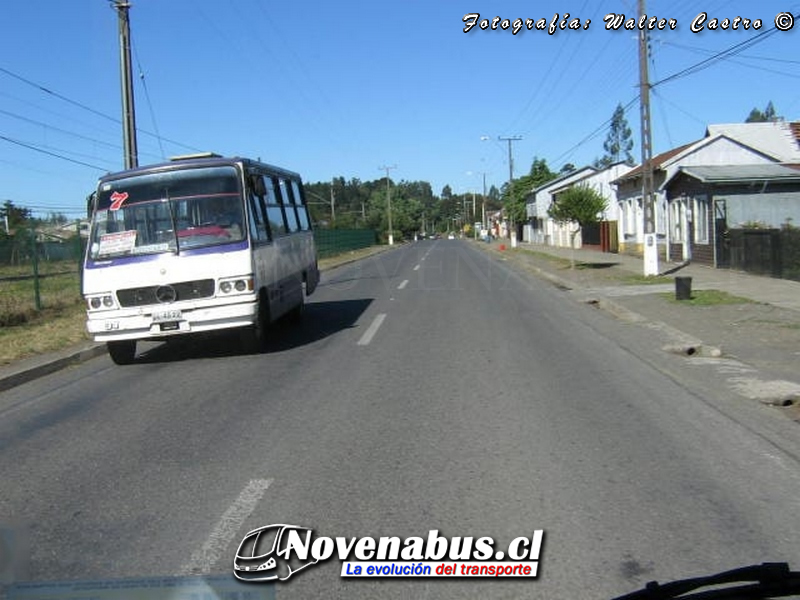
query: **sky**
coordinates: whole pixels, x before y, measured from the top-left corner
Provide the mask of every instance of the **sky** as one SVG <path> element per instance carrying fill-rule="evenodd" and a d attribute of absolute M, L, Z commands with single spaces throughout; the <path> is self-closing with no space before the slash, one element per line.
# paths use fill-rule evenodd
<path fill-rule="evenodd" d="M 638 31 L 606 29 L 606 14 L 639 18 L 635 0 L 522 1 L 518 0 L 337 0 L 129 0 L 139 164 L 159 163 L 171 156 L 203 151 L 254 158 L 299 172 L 306 182 L 328 181 L 334 177 L 372 181 L 389 175 L 393 181 L 429 181 L 436 195 L 447 185 L 456 193 L 482 193 L 483 183 L 500 187 L 509 176 L 509 137 L 515 178 L 528 172 L 534 158 L 544 159 L 554 172 L 567 163 L 582 167 L 601 157 L 611 115 L 620 103 L 633 132 L 635 161 L 641 158 L 640 141 Z M 84 215 L 85 199 L 103 173 L 123 169 L 118 14 L 109 0 L 3 0 L 0 4 L 0 203 L 9 199 L 43 217 L 54 211 L 75 219 Z M 785 120 L 800 120 L 800 23 L 788 29 L 786 13 L 800 17 L 800 1 L 648 0 L 645 15 L 674 20 L 676 28 L 650 31 L 651 126 L 653 155 L 703 137 L 708 124 L 742 122 L 754 107 L 763 110 L 770 101 Z M 701 13 L 707 13 L 705 25 L 737 17 L 751 20 L 750 27 L 691 30 Z M 466 32 L 465 15 L 478 13 L 475 26 Z M 556 24 L 555 31 L 535 29 L 539 22 Z M 521 19 L 522 29 L 513 34 L 514 20 Z"/>

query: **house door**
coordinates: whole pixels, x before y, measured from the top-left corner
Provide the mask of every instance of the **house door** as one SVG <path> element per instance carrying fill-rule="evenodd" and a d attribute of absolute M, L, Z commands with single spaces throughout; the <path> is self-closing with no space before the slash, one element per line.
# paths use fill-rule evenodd
<path fill-rule="evenodd" d="M 714 201 L 714 221 L 715 225 L 714 232 L 715 256 L 715 266 L 718 268 L 730 268 L 730 242 L 727 224 L 727 208 L 725 199 L 719 199 Z"/>

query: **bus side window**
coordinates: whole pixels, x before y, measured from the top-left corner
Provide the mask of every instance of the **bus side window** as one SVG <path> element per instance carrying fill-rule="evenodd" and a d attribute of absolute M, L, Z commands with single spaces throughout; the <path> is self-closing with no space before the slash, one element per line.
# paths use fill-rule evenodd
<path fill-rule="evenodd" d="M 269 235 L 264 214 L 262 201 L 252 190 L 249 196 L 248 208 L 250 227 L 250 234 L 252 239 L 258 241 L 269 241 Z"/>
<path fill-rule="evenodd" d="M 287 182 L 283 179 L 279 179 L 279 187 L 283 206 L 286 214 L 287 228 L 290 233 L 296 232 L 299 230 L 297 217 L 292 196 Z"/>
<path fill-rule="evenodd" d="M 310 229 L 310 223 L 306 206 L 302 190 L 300 185 L 297 180 L 292 180 L 291 185 L 297 211 L 300 229 L 306 231 Z"/>
<path fill-rule="evenodd" d="M 269 177 L 265 177 L 265 184 L 267 193 L 265 197 L 266 209 L 267 216 L 271 232 L 273 239 L 286 234 L 287 228 L 283 211 L 276 193 L 274 180 Z"/>

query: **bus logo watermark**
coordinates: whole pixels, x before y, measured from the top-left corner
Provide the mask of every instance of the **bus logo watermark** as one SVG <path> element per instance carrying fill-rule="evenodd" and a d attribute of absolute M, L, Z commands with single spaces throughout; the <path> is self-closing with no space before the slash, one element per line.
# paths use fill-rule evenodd
<path fill-rule="evenodd" d="M 246 534 L 236 553 L 233 571 L 237 580 L 258 582 L 284 581 L 300 570 L 336 556 L 342 563 L 340 577 L 538 577 L 538 567 L 544 539 L 544 530 L 535 530 L 532 535 L 514 538 L 504 550 L 496 549 L 495 539 L 488 537 L 456 536 L 448 539 L 439 535 L 438 529 L 429 531 L 427 537 L 411 537 L 404 539 L 392 536 L 351 538 L 314 536 L 313 529 L 291 525 L 277 524 L 255 529 Z"/>

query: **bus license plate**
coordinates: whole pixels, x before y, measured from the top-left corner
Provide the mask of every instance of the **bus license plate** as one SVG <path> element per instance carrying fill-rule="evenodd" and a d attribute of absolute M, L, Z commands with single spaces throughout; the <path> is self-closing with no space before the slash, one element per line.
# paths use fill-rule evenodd
<path fill-rule="evenodd" d="M 177 309 L 170 309 L 172 310 L 157 311 L 153 313 L 152 317 L 153 323 L 160 323 L 171 322 L 181 320 L 182 316 L 181 310 Z"/>

